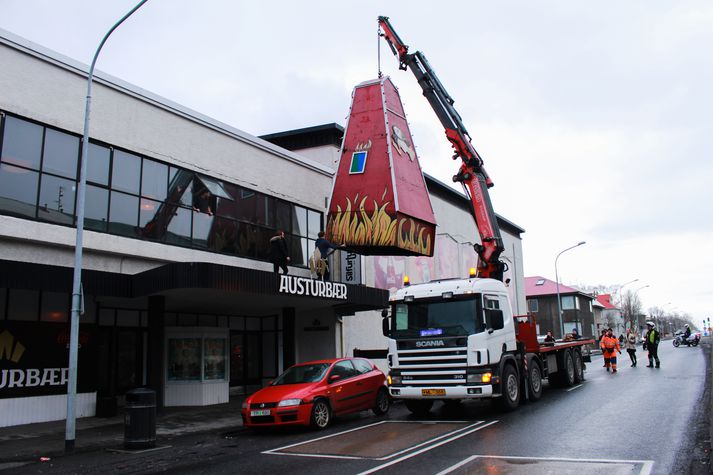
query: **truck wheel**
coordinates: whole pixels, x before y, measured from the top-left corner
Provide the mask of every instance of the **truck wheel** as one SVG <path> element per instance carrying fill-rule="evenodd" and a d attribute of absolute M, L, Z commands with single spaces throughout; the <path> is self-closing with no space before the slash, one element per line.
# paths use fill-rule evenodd
<path fill-rule="evenodd" d="M 328 426 L 331 420 L 331 410 L 328 403 L 322 399 L 314 401 L 313 406 L 311 413 L 311 421 L 310 423 L 312 427 L 319 430 L 324 429 Z"/>
<path fill-rule="evenodd" d="M 427 416 L 433 405 L 433 400 L 414 400 L 406 399 L 404 401 L 405 405 L 410 412 L 415 415 L 420 417 Z"/>
<path fill-rule="evenodd" d="M 512 365 L 508 364 L 504 366 L 504 367 L 501 379 L 501 397 L 496 399 L 499 407 L 502 411 L 510 412 L 514 410 L 518 407 L 520 398 L 520 388 L 517 373 Z"/>
<path fill-rule="evenodd" d="M 533 358 L 529 362 L 529 379 L 528 383 L 529 395 L 529 400 L 534 402 L 539 400 L 542 395 L 542 371 L 538 362 Z"/>
<path fill-rule="evenodd" d="M 376 416 L 386 414 L 389 410 L 390 404 L 389 397 L 388 393 L 386 389 L 382 387 L 377 393 L 375 405 L 372 410 Z"/>
<path fill-rule="evenodd" d="M 561 377 L 562 385 L 566 387 L 573 386 L 575 382 L 575 369 L 574 360 L 572 356 L 572 352 L 567 348 L 562 355 L 562 367 L 557 369 L 559 369 L 558 373 L 561 373 Z"/>
<path fill-rule="evenodd" d="M 575 350 L 573 351 L 574 371 L 574 383 L 578 384 L 584 381 L 584 366 L 581 353 L 580 351 Z"/>

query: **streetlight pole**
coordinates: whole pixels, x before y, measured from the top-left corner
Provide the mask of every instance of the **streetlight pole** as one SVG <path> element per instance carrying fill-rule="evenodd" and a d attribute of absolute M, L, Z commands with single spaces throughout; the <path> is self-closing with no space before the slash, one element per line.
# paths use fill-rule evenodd
<path fill-rule="evenodd" d="M 559 282 L 557 263 L 560 256 L 565 252 L 575 248 L 582 245 L 586 244 L 586 241 L 582 241 L 577 244 L 573 246 L 567 248 L 563 250 L 556 256 L 555 263 L 555 272 L 556 280 L 557 298 L 558 320 L 561 333 L 561 337 L 564 338 L 564 327 L 562 317 L 561 299 L 560 295 Z"/>
<path fill-rule="evenodd" d="M 91 93 L 94 68 L 100 52 L 108 38 L 117 27 L 149 0 L 141 0 L 138 4 L 120 19 L 105 35 L 101 41 L 93 57 L 87 79 L 87 89 L 82 146 L 80 174 L 77 197 L 76 236 L 70 331 L 69 360 L 67 390 L 67 409 L 65 435 L 65 453 L 73 453 L 75 445 L 77 374 L 78 370 L 78 352 L 79 320 L 82 309 L 82 286 L 81 282 L 83 247 L 83 236 L 85 209 L 86 179 L 88 156 L 90 112 L 91 106 Z"/>

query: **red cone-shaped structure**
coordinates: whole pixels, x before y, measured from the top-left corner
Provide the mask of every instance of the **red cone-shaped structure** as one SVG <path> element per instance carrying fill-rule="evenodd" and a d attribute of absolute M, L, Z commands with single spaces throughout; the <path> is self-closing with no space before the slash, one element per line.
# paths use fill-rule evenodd
<path fill-rule="evenodd" d="M 398 91 L 389 77 L 360 83 L 354 90 L 351 109 L 331 198 L 326 231 L 328 238 L 335 243 L 345 243 L 351 249 L 364 255 L 421 255 L 432 256 L 435 239 L 435 220 L 428 193 Z"/>

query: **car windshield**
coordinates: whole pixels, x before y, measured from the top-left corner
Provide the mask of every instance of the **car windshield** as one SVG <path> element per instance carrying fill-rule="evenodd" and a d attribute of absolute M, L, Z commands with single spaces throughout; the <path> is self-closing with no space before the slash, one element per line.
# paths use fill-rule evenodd
<path fill-rule="evenodd" d="M 394 304 L 393 315 L 392 338 L 414 338 L 430 336 L 462 336 L 469 335 L 484 331 L 484 323 L 478 317 L 477 296 L 473 295 L 466 298 L 453 299 L 444 301 L 440 300 L 420 301 Z"/>
<path fill-rule="evenodd" d="M 272 385 L 283 385 L 316 382 L 323 379 L 330 365 L 327 363 L 318 363 L 312 364 L 294 366 L 285 371 L 277 378 L 273 381 Z"/>

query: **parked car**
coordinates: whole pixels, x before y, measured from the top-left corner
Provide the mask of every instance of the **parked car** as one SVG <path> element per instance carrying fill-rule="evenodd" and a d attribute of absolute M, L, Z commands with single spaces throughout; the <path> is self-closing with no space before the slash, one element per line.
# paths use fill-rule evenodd
<path fill-rule="evenodd" d="M 335 416 L 371 409 L 377 415 L 385 414 L 389 409 L 390 404 L 385 375 L 369 360 L 362 358 L 341 358 L 315 361 L 298 364 L 289 368 L 268 385 L 250 396 L 243 403 L 241 413 L 244 426 L 255 427 L 292 425 L 304 425 L 319 429 L 325 429 Z"/>

